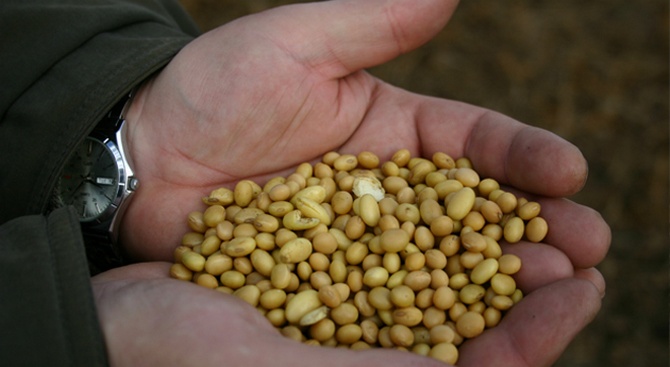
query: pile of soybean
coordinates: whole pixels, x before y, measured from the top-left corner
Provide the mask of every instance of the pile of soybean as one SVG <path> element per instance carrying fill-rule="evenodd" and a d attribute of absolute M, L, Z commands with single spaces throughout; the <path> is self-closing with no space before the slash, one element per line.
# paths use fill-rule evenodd
<path fill-rule="evenodd" d="M 443 153 L 436 153 L 431 158 L 411 157 L 409 150 L 401 149 L 383 164 L 375 154 L 366 151 L 357 155 L 328 152 L 317 164 L 302 163 L 290 176 L 273 178 L 262 186 L 250 180 L 241 180 L 233 189 L 219 188 L 203 199 L 203 210 L 190 213 L 187 219 L 190 230 L 175 251 L 171 276 L 239 297 L 258 309 L 285 336 L 307 344 L 358 349 L 378 347 L 406 350 L 456 364 L 459 344 L 497 325 L 506 312 L 523 297 L 512 276 L 522 267 L 520 258 L 512 254 L 503 254 L 499 242 L 515 243 L 521 240 L 540 242 L 548 232 L 547 222 L 540 216 L 540 205 L 503 190 L 494 179 L 480 177 L 467 158 L 454 159 Z"/>

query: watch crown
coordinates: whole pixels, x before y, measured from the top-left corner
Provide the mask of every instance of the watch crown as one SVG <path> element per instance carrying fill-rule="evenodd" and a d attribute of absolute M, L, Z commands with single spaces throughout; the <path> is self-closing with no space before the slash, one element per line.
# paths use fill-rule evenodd
<path fill-rule="evenodd" d="M 132 176 L 128 178 L 128 182 L 127 189 L 131 191 L 135 191 L 138 188 L 139 184 L 139 180 L 136 178 Z"/>

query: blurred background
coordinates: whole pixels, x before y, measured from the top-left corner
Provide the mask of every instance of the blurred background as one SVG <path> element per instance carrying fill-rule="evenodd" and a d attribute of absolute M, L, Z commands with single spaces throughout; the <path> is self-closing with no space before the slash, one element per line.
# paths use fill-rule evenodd
<path fill-rule="evenodd" d="M 586 2 L 579 0 L 525 0 L 503 1 L 463 0 L 450 23 L 436 38 L 421 48 L 369 71 L 383 80 L 415 92 L 464 101 L 499 111 L 523 122 L 553 131 L 578 146 L 590 163 L 590 174 L 586 188 L 572 199 L 599 210 L 614 231 L 611 251 L 599 267 L 609 284 L 602 310 L 593 323 L 578 336 L 555 366 L 668 366 L 669 294 L 669 227 L 668 177 L 669 159 L 669 73 L 668 1 L 659 0 L 595 0 Z M 238 1 L 221 0 L 180 0 L 204 31 L 239 17 L 295 1 L 263 0 Z"/>

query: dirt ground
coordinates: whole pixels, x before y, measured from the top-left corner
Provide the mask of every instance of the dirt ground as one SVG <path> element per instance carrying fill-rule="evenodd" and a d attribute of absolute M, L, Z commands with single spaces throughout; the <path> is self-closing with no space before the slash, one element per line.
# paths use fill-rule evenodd
<path fill-rule="evenodd" d="M 599 267 L 608 282 L 608 289 L 601 313 L 591 325 L 579 335 L 555 366 L 668 366 L 668 259 L 669 118 L 668 69 L 668 2 L 660 0 L 630 1 L 625 0 L 563 1 L 535 0 L 498 1 L 469 0 L 462 2 L 448 26 L 430 44 L 370 71 L 388 82 L 416 92 L 465 101 L 502 112 L 521 121 L 553 131 L 577 145 L 589 161 L 590 175 L 586 188 L 572 199 L 598 210 L 612 227 L 613 239 L 609 255 Z M 290 2 L 273 0 L 230 1 L 222 0 L 181 0 L 205 31 L 234 18 Z"/>

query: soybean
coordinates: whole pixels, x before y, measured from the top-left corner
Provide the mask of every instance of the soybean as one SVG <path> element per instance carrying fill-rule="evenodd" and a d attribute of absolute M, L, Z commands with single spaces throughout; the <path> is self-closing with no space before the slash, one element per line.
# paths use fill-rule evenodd
<path fill-rule="evenodd" d="M 541 205 L 502 190 L 495 179 L 480 176 L 471 161 L 463 157 L 456 159 L 439 151 L 430 158 L 413 157 L 408 149 L 399 149 L 385 163 L 372 151 L 364 151 L 357 154 L 328 152 L 316 164 L 300 163 L 288 177 L 274 177 L 262 186 L 250 180 L 240 180 L 234 187 L 215 189 L 201 199 L 204 210 L 190 212 L 186 220 L 190 231 L 184 235 L 175 251 L 169 276 L 238 297 L 259 310 L 286 337 L 309 344 L 364 349 L 379 347 L 408 350 L 454 364 L 458 361 L 458 345 L 499 324 L 507 311 L 524 297 L 511 276 L 521 270 L 521 258 L 512 254 L 502 254 L 500 239 L 512 244 L 523 240 L 539 243 L 548 235 L 548 224 L 541 216 Z"/>

